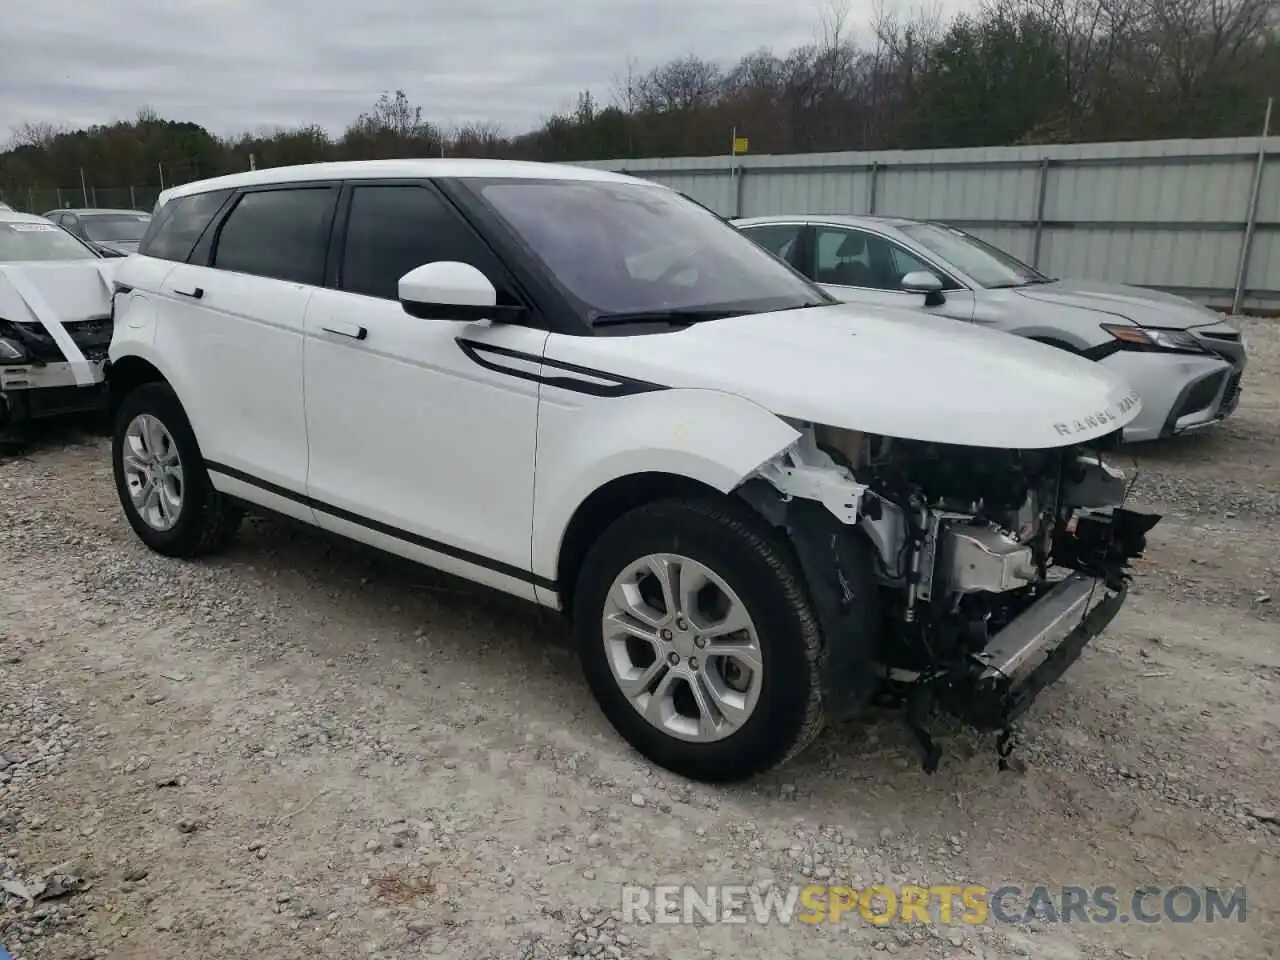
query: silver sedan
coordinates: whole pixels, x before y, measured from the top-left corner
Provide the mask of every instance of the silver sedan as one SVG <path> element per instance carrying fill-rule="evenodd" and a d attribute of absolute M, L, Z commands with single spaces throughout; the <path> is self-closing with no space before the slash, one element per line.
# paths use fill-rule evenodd
<path fill-rule="evenodd" d="M 1135 286 L 1050 278 L 1005 252 L 961 230 L 941 223 L 882 217 L 805 215 L 746 218 L 733 221 L 735 226 L 842 300 L 919 309 L 952 319 L 982 324 L 1075 352 L 1112 368 L 1129 382 L 1142 398 L 1144 411 L 1124 432 L 1125 441 L 1151 440 L 1207 427 L 1231 415 L 1238 403 L 1248 347 L 1240 332 L 1214 311 L 1181 297 Z"/>

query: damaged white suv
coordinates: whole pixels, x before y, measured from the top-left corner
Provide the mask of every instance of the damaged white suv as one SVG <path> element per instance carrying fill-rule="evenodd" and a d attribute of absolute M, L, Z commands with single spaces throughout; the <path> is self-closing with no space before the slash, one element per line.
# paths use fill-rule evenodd
<path fill-rule="evenodd" d="M 1125 595 L 1128 564 L 1156 519 L 1122 509 L 1126 484 L 1098 455 L 1140 408 L 1128 386 L 1088 361 L 1021 339 L 886 309 L 840 304 L 710 212 L 659 185 L 595 170 L 493 161 L 409 160 L 314 165 L 249 172 L 167 190 L 139 251 L 119 266 L 108 379 L 116 412 L 114 474 L 128 522 L 150 548 L 189 557 L 226 544 L 245 506 L 269 509 L 564 612 L 571 618 L 588 682 L 609 720 L 648 759 L 690 778 L 727 781 L 759 773 L 798 753 L 824 724 L 887 696 L 904 703 L 931 769 L 938 757 L 920 719 L 932 704 L 979 728 L 1002 732 L 1113 617 Z"/>

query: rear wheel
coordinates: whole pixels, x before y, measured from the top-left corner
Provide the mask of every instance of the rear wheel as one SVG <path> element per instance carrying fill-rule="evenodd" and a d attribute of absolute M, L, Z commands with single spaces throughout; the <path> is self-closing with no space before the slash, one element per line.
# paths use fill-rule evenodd
<path fill-rule="evenodd" d="M 168 384 L 151 382 L 137 388 L 125 397 L 117 409 L 113 434 L 113 471 L 119 498 L 132 529 L 149 548 L 169 557 L 194 557 L 219 550 L 232 539 L 242 517 L 242 510 L 213 488 L 187 418 L 176 396 Z"/>
<path fill-rule="evenodd" d="M 688 778 L 709 781 L 737 781 L 763 772 L 798 754 L 821 729 L 823 717 L 818 674 L 819 632 L 804 589 L 785 548 L 748 511 L 712 501 L 672 500 L 637 508 L 611 525 L 588 553 L 575 593 L 574 622 L 580 657 L 591 688 L 610 722 L 631 745 L 653 762 Z"/>

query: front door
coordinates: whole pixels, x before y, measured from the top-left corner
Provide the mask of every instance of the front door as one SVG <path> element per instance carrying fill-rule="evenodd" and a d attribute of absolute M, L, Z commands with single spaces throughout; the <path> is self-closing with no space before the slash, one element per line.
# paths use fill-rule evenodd
<path fill-rule="evenodd" d="M 415 318 L 403 310 L 396 295 L 400 276 L 425 263 L 448 260 L 472 263 L 501 290 L 508 288 L 504 272 L 489 249 L 429 184 L 357 184 L 348 187 L 339 211 L 338 288 L 317 291 L 307 310 L 305 361 L 306 416 L 310 455 L 307 489 L 321 526 L 401 555 L 533 599 L 530 571 L 535 442 L 538 411 L 538 383 L 486 367 L 495 349 L 505 352 L 503 363 L 537 372 L 548 333 L 525 326 Z"/>
<path fill-rule="evenodd" d="M 805 227 L 797 223 L 764 223 L 740 227 L 740 231 L 781 259 L 803 272 L 802 261 L 803 238 Z"/>
<path fill-rule="evenodd" d="M 974 300 L 972 293 L 901 246 L 877 234 L 858 229 L 829 226 L 814 226 L 810 276 L 834 296 L 846 301 L 925 310 L 929 313 L 964 320 L 972 319 Z M 922 294 L 902 290 L 901 281 L 909 273 L 920 271 L 934 272 L 943 282 L 944 303 L 935 307 L 925 307 Z"/>

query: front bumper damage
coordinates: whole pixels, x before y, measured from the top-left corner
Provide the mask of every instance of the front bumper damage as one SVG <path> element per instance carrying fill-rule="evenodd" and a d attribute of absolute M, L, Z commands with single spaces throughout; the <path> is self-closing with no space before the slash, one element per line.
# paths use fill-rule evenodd
<path fill-rule="evenodd" d="M 938 699 L 949 712 L 981 731 L 1003 731 L 1020 718 L 1044 689 L 1056 682 L 1083 652 L 1087 645 L 1105 630 L 1122 607 L 1128 593 L 1126 584 L 1113 592 L 1095 577 L 1073 573 L 1051 586 L 1043 597 L 993 637 L 989 645 L 974 660 L 974 670 L 937 689 Z"/>
<path fill-rule="evenodd" d="M 107 398 L 103 361 L 87 361 L 80 369 L 67 362 L 0 365 L 0 435 L 34 421 L 49 417 L 95 412 L 106 408 Z"/>
<path fill-rule="evenodd" d="M 58 263 L 0 264 L 0 432 L 7 432 L 46 417 L 106 410 L 105 369 L 114 328 L 110 283 L 96 260 Z"/>
<path fill-rule="evenodd" d="M 989 575 L 995 571 L 1021 571 L 1017 562 L 992 553 L 990 570 L 969 573 L 977 582 L 993 584 L 992 591 L 1019 590 L 1027 603 L 1001 627 L 992 631 L 977 652 L 904 667 L 893 662 L 914 626 L 885 616 L 885 591 L 877 584 L 875 569 L 902 511 L 863 485 L 845 480 L 842 496 L 835 482 L 820 484 L 805 474 L 822 468 L 793 461 L 788 467 L 768 468 L 738 489 L 741 497 L 790 540 L 804 575 L 825 641 L 821 666 L 824 701 L 833 720 L 848 720 L 885 695 L 906 706 L 906 721 L 922 747 L 926 771 L 936 770 L 940 754 L 922 723 L 935 705 L 974 730 L 1000 733 L 1001 766 L 1005 766 L 1011 730 L 1044 690 L 1056 682 L 1115 617 L 1128 597 L 1128 561 L 1143 554 L 1146 533 L 1160 519 L 1113 506 L 1100 509 L 1124 485 L 1117 474 L 1105 467 L 1074 488 L 1075 502 L 1086 508 L 1062 543 L 1055 546 L 1055 563 L 1041 578 L 1022 586 Z M 914 593 L 930 582 L 929 569 L 942 571 L 949 561 L 945 551 L 917 540 L 912 545 L 926 576 L 906 580 Z M 983 549 L 983 544 L 965 528 L 966 549 Z"/>

